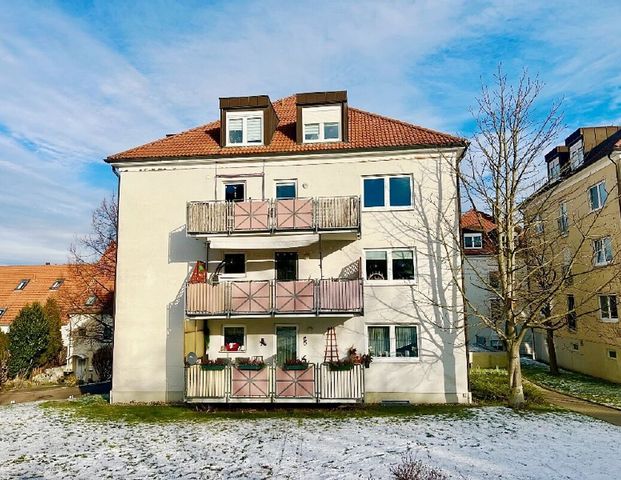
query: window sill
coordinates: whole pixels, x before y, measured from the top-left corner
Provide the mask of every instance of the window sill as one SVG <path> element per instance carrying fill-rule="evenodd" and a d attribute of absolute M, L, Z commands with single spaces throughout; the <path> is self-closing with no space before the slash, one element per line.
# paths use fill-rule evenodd
<path fill-rule="evenodd" d="M 420 363 L 420 357 L 372 357 L 372 363 L 388 363 L 386 364 L 395 363 Z"/>
<path fill-rule="evenodd" d="M 413 204 L 408 206 L 395 206 L 373 207 L 362 207 L 361 212 L 378 212 L 401 211 L 409 211 L 414 210 Z"/>
<path fill-rule="evenodd" d="M 221 347 L 219 353 L 236 354 L 237 353 L 246 353 L 246 349 L 232 350 L 226 350 L 225 347 Z"/>
<path fill-rule="evenodd" d="M 600 318 L 600 321 L 603 323 L 619 323 L 619 319 L 618 318 L 612 319 L 608 319 Z"/>
<path fill-rule="evenodd" d="M 593 265 L 595 269 L 596 268 L 599 268 L 608 266 L 612 264 L 612 262 L 608 262 L 606 263 L 601 263 L 597 264 L 597 263 Z"/>
<path fill-rule="evenodd" d="M 223 281 L 232 280 L 237 280 L 246 278 L 246 274 L 220 274 L 219 276 L 219 280 Z"/>
<path fill-rule="evenodd" d="M 264 143 L 262 142 L 260 143 L 240 143 L 230 144 L 226 144 L 225 148 L 244 147 L 263 146 L 264 146 Z"/>
<path fill-rule="evenodd" d="M 364 280 L 364 285 L 375 286 L 412 286 L 417 284 L 417 280 Z"/>
<path fill-rule="evenodd" d="M 339 138 L 337 139 L 328 139 L 308 140 L 304 139 L 302 143 L 305 144 L 312 144 L 331 143 L 336 143 L 341 142 L 343 141 Z"/>

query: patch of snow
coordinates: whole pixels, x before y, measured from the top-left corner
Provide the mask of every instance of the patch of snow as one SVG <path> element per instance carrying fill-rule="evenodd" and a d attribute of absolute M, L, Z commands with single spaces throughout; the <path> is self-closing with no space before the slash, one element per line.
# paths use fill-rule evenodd
<path fill-rule="evenodd" d="M 313 479 L 390 478 L 389 468 L 399 463 L 406 453 L 457 478 L 480 479 L 608 479 L 612 473 L 621 471 L 621 456 L 610 454 L 621 442 L 621 428 L 572 413 L 516 413 L 508 409 L 497 407 L 474 409 L 468 419 L 438 415 L 430 416 L 336 420 L 332 419 L 259 419 L 153 424 L 99 423 L 85 421 L 68 412 L 41 408 L 36 403 L 0 407 L 0 478 L 113 478 L 264 479 Z"/>

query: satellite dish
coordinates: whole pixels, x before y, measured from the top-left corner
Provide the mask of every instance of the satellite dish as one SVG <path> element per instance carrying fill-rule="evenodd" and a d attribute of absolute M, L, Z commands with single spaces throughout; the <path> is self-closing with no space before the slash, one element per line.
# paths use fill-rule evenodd
<path fill-rule="evenodd" d="M 190 365 L 196 365 L 198 359 L 196 353 L 192 352 L 191 352 L 187 354 L 186 358 L 186 362 Z"/>

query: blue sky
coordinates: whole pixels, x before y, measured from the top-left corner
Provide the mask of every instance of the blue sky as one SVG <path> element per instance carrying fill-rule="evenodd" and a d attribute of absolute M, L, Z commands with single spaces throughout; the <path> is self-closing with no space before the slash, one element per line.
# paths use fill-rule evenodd
<path fill-rule="evenodd" d="M 526 68 L 546 83 L 538 108 L 544 111 L 554 99 L 563 98 L 567 132 L 583 125 L 621 124 L 621 36 L 619 32 L 620 2 L 449 1 L 383 2 L 361 0 L 353 2 L 311 2 L 119 1 L 13 2 L 0 0 L 0 251 L 0 264 L 66 262 L 68 247 L 75 235 L 87 232 L 92 209 L 115 190 L 116 179 L 102 159 L 110 154 L 217 118 L 218 96 L 268 94 L 273 100 L 299 91 L 347 89 L 351 105 L 426 126 L 467 136 L 472 127 L 470 110 L 482 82 L 488 82 L 499 60 L 511 76 Z"/>

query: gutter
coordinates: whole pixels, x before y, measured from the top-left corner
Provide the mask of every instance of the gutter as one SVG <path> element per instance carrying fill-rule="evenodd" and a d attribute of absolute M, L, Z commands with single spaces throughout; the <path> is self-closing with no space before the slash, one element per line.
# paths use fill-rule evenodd
<path fill-rule="evenodd" d="M 621 195 L 619 190 L 621 186 L 621 172 L 619 163 L 612 159 L 611 157 L 611 153 L 610 152 L 607 156 L 607 157 L 615 167 L 616 178 L 617 188 L 617 199 L 619 206 L 619 210 L 621 214 Z"/>

